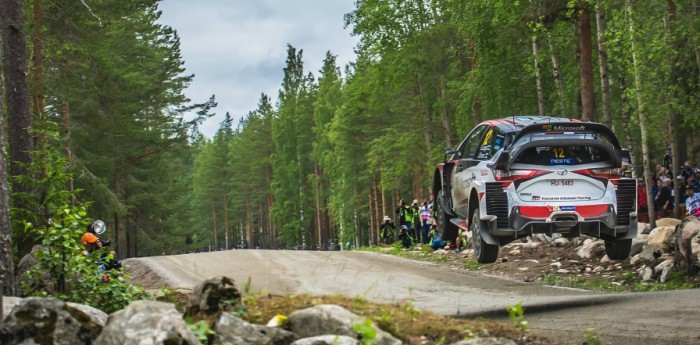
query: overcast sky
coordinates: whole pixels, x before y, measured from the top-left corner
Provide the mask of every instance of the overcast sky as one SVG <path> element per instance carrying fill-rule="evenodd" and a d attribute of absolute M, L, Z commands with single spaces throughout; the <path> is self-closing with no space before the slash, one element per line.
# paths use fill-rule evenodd
<path fill-rule="evenodd" d="M 345 64 L 355 60 L 354 48 L 358 39 L 351 36 L 351 30 L 343 28 L 343 15 L 353 10 L 354 0 L 164 0 L 159 3 L 162 14 L 160 22 L 175 29 L 180 36 L 182 53 L 187 73 L 196 75 L 185 93 L 194 103 L 204 103 L 213 93 L 217 101 L 216 116 L 204 123 L 200 130 L 209 138 L 213 137 L 227 111 L 234 119 L 234 124 L 249 112 L 256 109 L 261 92 L 271 97 L 275 106 L 282 80 L 286 57 L 287 44 L 302 50 L 305 74 L 312 72 L 317 79 L 327 50 L 337 57 L 337 63 L 343 72 Z"/>

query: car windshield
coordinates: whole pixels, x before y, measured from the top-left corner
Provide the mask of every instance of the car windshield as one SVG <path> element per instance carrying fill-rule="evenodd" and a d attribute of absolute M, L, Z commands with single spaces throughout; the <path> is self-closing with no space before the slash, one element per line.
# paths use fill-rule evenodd
<path fill-rule="evenodd" d="M 611 163 L 610 154 L 606 151 L 593 146 L 575 145 L 553 145 L 551 146 L 537 146 L 529 147 L 519 154 L 514 163 L 551 166 L 556 165 L 578 165 L 596 163 Z"/>

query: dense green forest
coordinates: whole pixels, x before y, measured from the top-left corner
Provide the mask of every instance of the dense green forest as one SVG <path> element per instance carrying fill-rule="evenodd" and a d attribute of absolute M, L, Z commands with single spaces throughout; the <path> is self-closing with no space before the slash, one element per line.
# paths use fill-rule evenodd
<path fill-rule="evenodd" d="M 633 153 L 636 176 L 648 175 L 670 144 L 677 161 L 700 158 L 698 103 L 700 74 L 700 7 L 699 0 L 634 1 L 572 0 L 355 0 L 355 10 L 345 15 L 345 26 L 359 38 L 356 62 L 339 67 L 332 52 L 328 52 L 318 75 L 304 69 L 303 47 L 288 46 L 286 64 L 275 104 L 269 94 L 260 94 L 257 108 L 246 114 L 228 114 L 213 138 L 202 137 L 197 126 L 216 111 L 216 99 L 188 100 L 183 93 L 193 77 L 185 71 L 176 29 L 159 24 L 158 1 L 132 0 L 73 1 L 1 0 L 0 8 L 11 2 L 24 4 L 23 27 L 8 9 L 0 9 L 3 33 L 3 113 L 9 178 L 13 249 L 16 258 L 26 253 L 37 240 L 27 222 L 41 227 L 67 203 L 87 204 L 90 217 L 106 220 L 120 258 L 232 247 L 240 240 L 266 248 L 323 247 L 330 241 L 360 245 L 377 243 L 377 225 L 384 215 L 393 216 L 399 198 L 428 200 L 435 164 L 443 159 L 444 148 L 456 146 L 474 125 L 482 120 L 524 114 L 546 114 L 601 122 L 611 127 Z M 184 114 L 197 113 L 193 120 Z"/>

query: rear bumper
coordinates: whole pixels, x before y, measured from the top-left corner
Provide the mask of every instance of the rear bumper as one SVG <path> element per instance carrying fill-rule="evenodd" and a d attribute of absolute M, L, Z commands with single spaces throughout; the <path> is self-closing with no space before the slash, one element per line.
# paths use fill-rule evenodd
<path fill-rule="evenodd" d="M 583 217 L 575 211 L 552 212 L 547 218 L 540 217 L 536 218 L 526 216 L 520 213 L 516 206 L 511 212 L 508 220 L 509 228 L 497 227 L 497 217 L 491 216 L 482 220 L 487 222 L 490 234 L 500 237 L 508 237 L 515 239 L 539 233 L 550 235 L 557 233 L 570 238 L 586 235 L 606 239 L 634 238 L 637 234 L 637 212 L 629 213 L 629 222 L 621 222 L 616 219 L 613 207 L 610 205 L 607 212 L 595 217 Z"/>

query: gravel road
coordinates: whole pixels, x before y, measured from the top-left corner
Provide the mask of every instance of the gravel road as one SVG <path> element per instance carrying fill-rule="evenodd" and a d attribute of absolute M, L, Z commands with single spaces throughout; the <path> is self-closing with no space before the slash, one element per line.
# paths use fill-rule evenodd
<path fill-rule="evenodd" d="M 250 292 L 263 291 L 275 294 L 300 294 L 362 296 L 376 302 L 388 303 L 410 299 L 418 309 L 460 317 L 483 317 L 507 320 L 506 306 L 522 303 L 525 310 L 525 318 L 534 332 L 557 339 L 581 343 L 584 330 L 591 328 L 602 334 L 605 343 L 620 344 L 700 344 L 700 289 L 647 293 L 600 293 L 549 287 L 503 279 L 433 263 L 410 260 L 382 254 L 365 252 L 328 252 L 272 250 L 233 250 L 217 252 L 140 258 L 124 260 L 135 282 L 149 288 L 168 287 L 189 290 L 204 279 L 219 275 L 232 276 L 240 290 L 250 280 Z"/>

